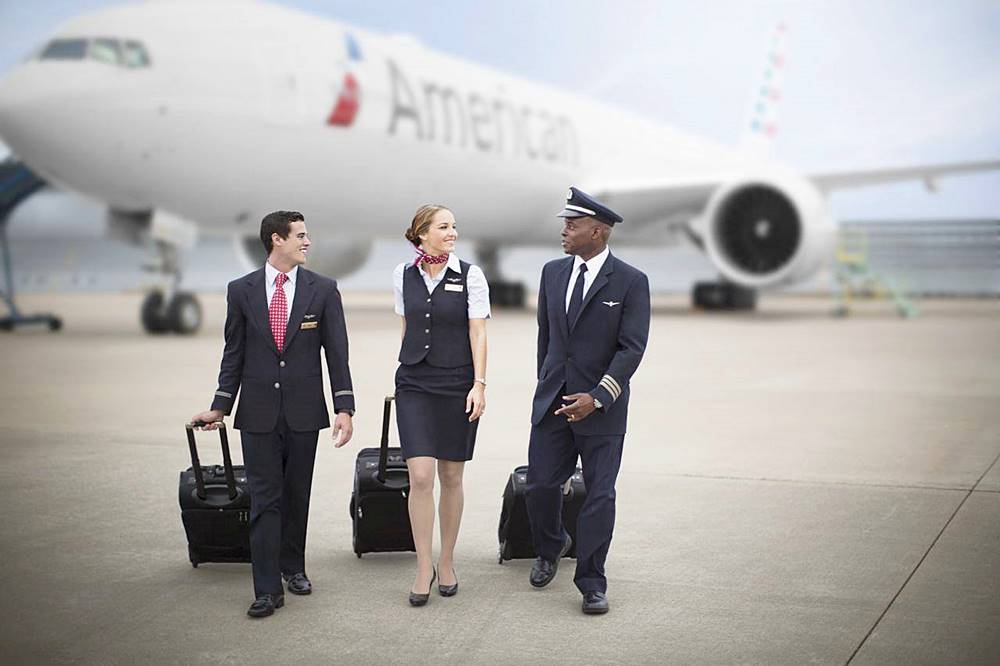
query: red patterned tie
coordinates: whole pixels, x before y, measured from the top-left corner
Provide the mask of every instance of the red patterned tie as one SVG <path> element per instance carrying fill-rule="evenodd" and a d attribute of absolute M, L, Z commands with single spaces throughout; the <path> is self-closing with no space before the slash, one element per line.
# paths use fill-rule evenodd
<path fill-rule="evenodd" d="M 279 273 L 275 281 L 276 287 L 271 302 L 269 316 L 271 328 L 278 351 L 282 353 L 284 344 L 287 325 L 287 301 L 283 286 L 288 279 L 287 275 L 283 273 Z"/>

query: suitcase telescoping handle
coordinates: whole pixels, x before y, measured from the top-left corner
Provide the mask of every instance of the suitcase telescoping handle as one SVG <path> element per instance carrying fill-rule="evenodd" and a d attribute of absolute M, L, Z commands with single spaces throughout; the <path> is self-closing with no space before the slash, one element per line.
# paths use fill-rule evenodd
<path fill-rule="evenodd" d="M 386 396 L 384 401 L 383 416 L 380 444 L 379 461 L 377 474 L 377 478 L 380 483 L 385 484 L 386 478 L 386 471 L 388 459 L 388 446 L 390 423 L 391 405 L 395 395 L 390 394 Z"/>
<path fill-rule="evenodd" d="M 198 455 L 194 432 L 195 427 L 204 427 L 206 423 L 198 421 L 186 424 L 186 431 L 196 485 L 196 492 L 199 499 L 205 500 L 207 496 L 202 469 Z M 226 427 L 224 423 L 219 423 L 219 429 L 224 468 L 224 472 L 230 500 L 236 499 L 238 495 L 233 467 L 231 459 Z"/>

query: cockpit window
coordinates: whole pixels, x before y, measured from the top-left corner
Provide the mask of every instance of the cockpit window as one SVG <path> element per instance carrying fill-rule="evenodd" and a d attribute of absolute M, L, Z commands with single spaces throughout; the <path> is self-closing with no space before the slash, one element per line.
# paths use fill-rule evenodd
<path fill-rule="evenodd" d="M 90 46 L 89 55 L 94 60 L 111 64 L 119 64 L 121 61 L 121 48 L 118 40 L 107 38 L 100 38 L 92 41 Z"/>
<path fill-rule="evenodd" d="M 83 60 L 87 54 L 88 40 L 84 39 L 54 39 L 43 49 L 39 56 L 40 59 L 67 60 Z"/>
<path fill-rule="evenodd" d="M 125 40 L 106 37 L 93 39 L 81 38 L 58 38 L 51 41 L 40 51 L 37 57 L 41 60 L 78 60 L 89 59 L 104 63 L 131 68 L 149 67 L 151 63 L 150 55 L 144 44 L 136 40 Z"/>
<path fill-rule="evenodd" d="M 128 67 L 147 67 L 151 64 L 149 55 L 145 47 L 141 42 L 130 40 L 124 42 L 123 53 L 122 51 L 123 63 Z"/>

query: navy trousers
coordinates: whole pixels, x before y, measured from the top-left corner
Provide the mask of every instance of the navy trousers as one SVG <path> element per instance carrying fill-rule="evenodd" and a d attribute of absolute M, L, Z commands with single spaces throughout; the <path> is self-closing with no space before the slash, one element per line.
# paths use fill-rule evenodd
<path fill-rule="evenodd" d="M 605 564 L 612 537 L 615 519 L 615 484 L 621 463 L 624 435 L 576 435 L 564 416 L 556 416 L 552 413 L 563 403 L 557 400 L 539 424 L 532 427 L 529 446 L 529 466 L 526 491 L 526 501 L 536 555 L 551 561 L 556 561 L 565 537 L 562 522 L 562 486 L 575 470 L 577 455 L 581 460 L 587 496 L 578 518 L 576 547 L 577 563 L 574 581 L 580 592 L 596 591 L 607 592 Z"/>
<path fill-rule="evenodd" d="M 252 568 L 255 595 L 283 593 L 281 573 L 289 575 L 305 571 L 304 557 L 311 487 L 319 431 L 296 432 L 291 429 L 281 414 L 274 431 L 270 433 L 241 432 L 243 456 L 251 495 L 250 532 Z"/>

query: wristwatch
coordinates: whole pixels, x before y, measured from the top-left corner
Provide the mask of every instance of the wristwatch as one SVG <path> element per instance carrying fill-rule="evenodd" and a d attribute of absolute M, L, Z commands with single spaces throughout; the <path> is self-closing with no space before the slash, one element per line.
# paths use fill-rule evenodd
<path fill-rule="evenodd" d="M 602 403 L 597 399 L 595 397 L 593 400 L 594 404 L 597 409 L 602 409 L 603 407 Z"/>

